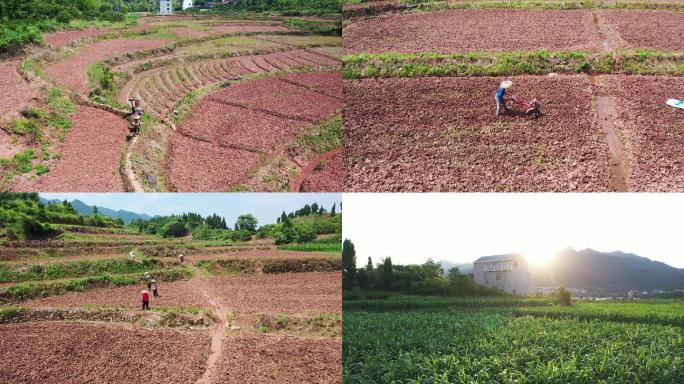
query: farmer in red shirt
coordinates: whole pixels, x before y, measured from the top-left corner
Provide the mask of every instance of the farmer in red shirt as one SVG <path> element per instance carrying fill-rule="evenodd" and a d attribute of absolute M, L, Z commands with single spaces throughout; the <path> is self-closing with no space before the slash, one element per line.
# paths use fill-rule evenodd
<path fill-rule="evenodd" d="M 149 311 L 149 294 L 147 290 L 143 290 L 142 293 L 142 304 L 143 310 L 148 309 Z"/>

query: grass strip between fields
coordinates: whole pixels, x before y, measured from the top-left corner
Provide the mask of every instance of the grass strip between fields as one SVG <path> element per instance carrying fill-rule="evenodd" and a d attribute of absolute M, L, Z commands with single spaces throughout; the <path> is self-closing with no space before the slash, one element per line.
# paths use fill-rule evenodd
<path fill-rule="evenodd" d="M 414 54 L 396 53 L 371 54 L 367 53 L 343 56 L 343 75 L 345 79 L 456 76 L 466 77 L 479 76 L 540 75 L 553 73 L 570 74 L 588 73 L 593 74 L 684 75 L 684 52 L 669 52 L 654 50 L 640 49 L 638 50 L 622 50 L 611 53 L 604 53 L 577 51 L 551 51 L 542 50 L 523 52 L 478 52 L 449 54 L 427 53 L 418 53 Z"/>
<path fill-rule="evenodd" d="M 14 302 L 37 298 L 46 297 L 71 292 L 82 292 L 90 289 L 134 285 L 142 282 L 141 277 L 139 273 L 129 274 L 118 274 L 114 275 L 106 273 L 96 276 L 39 282 L 26 282 L 8 286 L 4 288 L 0 289 L 0 302 L 5 301 Z M 148 271 L 159 281 L 169 282 L 188 278 L 192 276 L 192 272 L 183 266 L 178 268 L 174 268 Z"/>
<path fill-rule="evenodd" d="M 268 274 L 287 273 L 314 272 L 333 272 L 342 270 L 341 258 L 322 258 L 317 258 L 270 259 L 261 259 L 257 260 L 249 259 L 233 259 L 211 260 L 203 260 L 195 262 L 195 266 L 215 275 L 222 275 L 226 274 L 231 275 L 264 273 Z"/>

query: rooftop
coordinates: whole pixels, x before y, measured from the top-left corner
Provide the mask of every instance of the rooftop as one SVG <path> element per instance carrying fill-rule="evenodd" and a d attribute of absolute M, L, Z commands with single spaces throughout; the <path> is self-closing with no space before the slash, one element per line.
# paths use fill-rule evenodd
<path fill-rule="evenodd" d="M 503 254 L 501 255 L 483 256 L 474 261 L 474 263 L 492 262 L 499 261 L 508 261 L 520 257 L 520 254 Z"/>

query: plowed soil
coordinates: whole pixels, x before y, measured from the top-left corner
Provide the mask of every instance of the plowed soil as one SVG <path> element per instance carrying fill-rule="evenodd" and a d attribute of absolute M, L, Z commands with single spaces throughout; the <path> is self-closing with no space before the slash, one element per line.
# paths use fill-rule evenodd
<path fill-rule="evenodd" d="M 280 80 L 296 84 L 305 87 L 314 91 L 334 98 L 341 99 L 342 97 L 342 72 L 317 72 L 315 73 L 298 73 L 290 75 L 286 77 L 279 78 Z"/>
<path fill-rule="evenodd" d="M 249 336 L 232 337 L 225 340 L 222 355 L 217 374 L 213 379 L 215 383 L 319 383 L 324 384 L 341 383 L 342 358 L 341 360 L 342 344 L 340 339 L 302 339 L 291 337 L 267 335 L 247 337 Z"/>
<path fill-rule="evenodd" d="M 339 74 L 327 73 L 323 74 L 304 74 L 287 76 L 282 79 L 272 78 L 246 82 L 225 88 L 204 98 L 195 108 L 173 137 L 167 161 L 168 180 L 177 191 L 225 191 L 246 180 L 249 174 L 262 160 L 262 155 L 287 142 L 308 126 L 332 115 L 342 108 L 342 100 L 324 95 L 323 91 L 334 95 L 341 91 L 341 80 Z"/>
<path fill-rule="evenodd" d="M 85 94 L 87 90 L 88 72 L 90 65 L 106 58 L 137 51 L 160 47 L 172 41 L 169 40 L 118 39 L 117 39 L 112 39 L 99 42 L 83 47 L 73 56 L 65 60 L 59 62 L 46 68 L 45 72 L 47 76 L 57 84 Z"/>
<path fill-rule="evenodd" d="M 424 78 L 345 81 L 344 91 L 346 106 L 344 114 L 346 186 L 351 191 L 603 191 L 609 188 L 608 148 L 592 106 L 591 86 L 586 78 L 578 76 L 522 76 L 514 78 L 512 92 L 527 100 L 537 97 L 541 102 L 544 115 L 537 120 L 517 115 L 496 117 L 494 93 L 502 78 Z"/>
<path fill-rule="evenodd" d="M 232 186 L 240 183 L 251 168 L 260 161 L 260 154 L 239 149 L 225 148 L 206 142 L 176 134 L 173 138 L 168 154 L 168 160 L 166 166 L 167 170 L 166 174 L 169 181 L 175 190 L 184 192 L 213 191 L 217 192 L 226 191 Z"/>
<path fill-rule="evenodd" d="M 81 307 L 87 305 L 111 307 L 116 306 L 128 308 L 137 308 L 141 307 L 140 294 L 145 285 L 138 285 L 104 289 L 97 289 L 84 292 L 77 292 L 22 302 L 21 306 L 36 307 Z M 151 298 L 150 307 L 195 307 L 210 308 L 209 302 L 196 288 L 196 283 L 190 280 L 171 282 L 159 282 L 159 290 L 160 298 Z"/>
<path fill-rule="evenodd" d="M 333 192 L 343 190 L 343 183 L 345 176 L 343 165 L 342 163 L 343 155 L 342 151 L 340 151 L 331 158 L 317 165 L 312 174 L 307 177 L 302 184 L 300 192 Z"/>
<path fill-rule="evenodd" d="M 210 283 L 224 306 L 234 311 L 239 317 L 262 313 L 285 313 L 289 314 L 331 312 L 341 313 L 342 309 L 341 290 L 341 273 L 333 272 L 329 273 L 313 272 L 311 273 L 274 274 L 212 277 Z"/>
<path fill-rule="evenodd" d="M 642 192 L 684 192 L 684 153 L 681 148 L 684 141 L 684 110 L 669 107 L 664 102 L 669 98 L 684 99 L 684 79 L 652 76 L 607 76 L 604 80 L 608 94 L 616 112 L 616 125 L 623 143 L 630 171 L 631 190 Z"/>
<path fill-rule="evenodd" d="M 21 61 L 17 60 L 0 63 L 0 121 L 14 117 L 18 117 L 18 113 L 24 108 L 31 98 L 39 97 L 39 93 L 33 88 L 19 75 L 18 68 Z"/>
<path fill-rule="evenodd" d="M 192 255 L 191 260 L 206 260 L 229 259 L 249 259 L 253 260 L 266 259 L 288 259 L 311 258 L 325 258 L 337 256 L 335 254 L 327 253 L 290 251 L 280 250 L 251 250 L 247 251 L 226 252 L 221 254 L 206 254 Z"/>
<path fill-rule="evenodd" d="M 684 33 L 684 13 L 673 11 L 625 10 L 602 10 L 597 13 L 612 31 L 622 48 L 649 48 L 667 50 L 684 50 L 684 41 L 681 37 Z"/>
<path fill-rule="evenodd" d="M 253 109 L 267 110 L 276 114 L 309 120 L 313 122 L 318 121 L 330 116 L 342 107 L 342 101 L 309 90 L 304 87 L 285 82 L 279 79 L 271 77 L 256 81 L 244 83 L 223 89 L 209 97 L 212 100 L 241 103 Z M 328 78 L 328 88 L 337 93 L 341 88 L 341 78 L 331 73 L 316 76 L 312 81 L 317 82 Z M 308 76 L 303 74 L 296 78 L 300 80 Z M 288 76 L 283 80 L 290 80 Z"/>
<path fill-rule="evenodd" d="M 95 108 L 80 106 L 74 121 L 74 125 L 67 135 L 65 141 L 57 151 L 62 155 L 55 167 L 42 177 L 34 187 L 27 186 L 22 188 L 28 191 L 59 192 L 111 192 L 123 190 L 122 182 L 118 172 L 121 156 L 124 150 L 125 140 L 128 130 L 128 122 L 115 115 Z"/>
<path fill-rule="evenodd" d="M 65 323 L 31 323 L 0 325 L 0 355 L 2 359 L 0 366 L 0 378 L 5 383 L 193 383 L 202 375 L 209 350 L 209 337 L 206 333 L 163 330 L 151 330 L 91 324 Z"/>
<path fill-rule="evenodd" d="M 109 32 L 105 30 L 88 29 L 90 30 L 79 30 L 58 32 L 56 33 L 44 36 L 44 42 L 51 45 L 56 48 L 58 48 L 67 45 L 73 41 L 78 40 L 85 39 L 97 36 L 104 33 Z"/>
<path fill-rule="evenodd" d="M 244 24 L 240 25 L 224 25 L 212 26 L 211 29 L 216 33 L 224 34 L 235 33 L 260 32 L 275 32 L 288 31 L 288 29 L 282 26 L 272 25 L 245 24 Z"/>
<path fill-rule="evenodd" d="M 600 39 L 592 23 L 592 14 L 587 11 L 485 10 L 449 10 L 437 12 L 406 13 L 360 21 L 352 24 L 344 29 L 343 49 L 346 54 L 366 52 L 372 53 L 399 52 L 412 53 L 425 52 L 450 53 L 472 51 L 501 51 L 546 49 L 551 50 L 601 50 Z"/>
<path fill-rule="evenodd" d="M 197 38 L 204 37 L 210 35 L 210 33 L 203 31 L 196 30 L 188 27 L 176 27 L 174 28 L 170 28 L 169 31 L 175 34 L 181 38 Z"/>

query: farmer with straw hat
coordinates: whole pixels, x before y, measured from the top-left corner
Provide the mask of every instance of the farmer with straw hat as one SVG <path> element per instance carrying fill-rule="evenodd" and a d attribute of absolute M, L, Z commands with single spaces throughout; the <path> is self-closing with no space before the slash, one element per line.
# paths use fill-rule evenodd
<path fill-rule="evenodd" d="M 500 108 L 503 106 L 504 112 L 508 113 L 509 111 L 504 98 L 507 89 L 511 87 L 513 83 L 511 80 L 504 80 L 500 85 L 496 92 L 495 96 L 496 104 L 496 115 L 499 116 L 500 112 Z"/>

